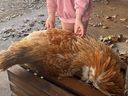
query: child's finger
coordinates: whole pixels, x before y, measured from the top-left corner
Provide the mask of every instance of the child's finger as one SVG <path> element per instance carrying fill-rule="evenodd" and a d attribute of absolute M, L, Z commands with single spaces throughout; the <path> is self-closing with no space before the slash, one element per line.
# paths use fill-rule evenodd
<path fill-rule="evenodd" d="M 45 26 L 48 30 L 49 28 L 50 27 L 48 23 L 46 23 Z"/>
<path fill-rule="evenodd" d="M 84 33 L 84 28 L 81 28 L 81 37 L 83 37 Z"/>
<path fill-rule="evenodd" d="M 48 24 L 51 26 L 49 27 L 50 29 L 55 27 L 53 23 Z"/>
<path fill-rule="evenodd" d="M 75 28 L 75 32 L 73 33 L 77 33 L 77 29 L 78 30 L 76 26 Z"/>
<path fill-rule="evenodd" d="M 75 33 L 78 34 L 80 30 L 80 28 L 79 27 L 75 27 Z"/>

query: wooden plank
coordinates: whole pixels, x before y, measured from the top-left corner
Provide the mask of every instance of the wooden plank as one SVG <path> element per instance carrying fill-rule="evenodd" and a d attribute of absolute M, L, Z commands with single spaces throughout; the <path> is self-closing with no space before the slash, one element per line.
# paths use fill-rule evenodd
<path fill-rule="evenodd" d="M 44 79 L 45 78 L 51 82 L 52 82 L 57 85 L 63 88 L 68 90 L 73 93 L 79 96 L 106 96 L 98 90 L 89 86 L 89 85 L 81 81 L 74 78 L 65 78 L 61 80 L 56 79 L 58 78 L 49 77 L 45 77 L 44 75 Z"/>
<path fill-rule="evenodd" d="M 41 94 L 39 93 L 40 94 L 35 94 L 29 93 L 27 92 L 28 88 L 27 90 L 24 86 L 24 88 L 20 88 L 17 86 L 11 83 L 10 85 L 10 89 L 14 92 L 12 93 L 17 95 L 15 96 L 48 96 L 48 95 L 42 92 Z"/>
<path fill-rule="evenodd" d="M 74 95 L 70 93 L 65 91 L 54 85 L 43 79 L 42 81 L 41 79 L 36 77 L 37 76 L 34 76 L 22 68 L 18 66 L 15 66 L 13 67 L 8 70 L 9 80 L 15 84 L 17 85 L 15 86 L 26 87 L 27 89 L 28 90 L 34 94 L 36 93 L 36 96 L 39 90 L 40 94 L 42 93 L 40 92 L 44 92 L 50 96 L 74 96 Z M 31 87 L 26 86 L 26 84 L 31 85 Z M 26 82 L 28 83 L 25 83 Z"/>
<path fill-rule="evenodd" d="M 48 76 L 43 73 L 42 74 L 46 80 L 47 80 L 65 89 L 79 96 L 106 96 L 98 90 L 89 86 L 89 85 L 75 78 L 64 78 L 60 80 L 56 79 L 58 78 L 50 77 Z M 27 68 L 27 66 L 24 66 L 22 67 Z"/>
<path fill-rule="evenodd" d="M 62 80 L 58 80 L 58 79 L 53 77 L 49 77 L 49 76 L 43 73 L 41 73 L 44 77 L 45 79 L 63 88 L 79 96 L 106 96 L 98 90 L 89 86 L 89 85 L 75 78 L 63 78 Z M 24 67 L 25 69 L 29 68 L 26 66 L 21 66 Z"/>
<path fill-rule="evenodd" d="M 89 85 L 75 78 L 64 78 L 61 80 L 56 79 L 58 78 L 49 77 L 43 73 L 40 74 L 43 75 L 45 79 L 61 87 L 62 88 L 63 88 L 69 91 L 69 92 L 73 92 L 72 93 L 77 95 L 78 96 L 106 96 L 98 90 L 89 86 Z"/>
<path fill-rule="evenodd" d="M 29 83 L 28 83 L 29 81 L 27 82 L 19 78 L 16 75 L 13 75 L 13 74 L 9 73 L 9 80 L 18 87 L 21 88 L 21 91 L 23 90 L 26 90 L 26 92 L 30 96 L 35 94 L 35 95 L 44 94 L 45 95 L 45 93 L 43 91 L 40 91 L 34 87 L 31 86 Z M 47 94 L 46 96 L 48 96 Z M 14 91 L 14 90 L 11 90 Z M 20 91 L 20 90 L 19 91 Z M 20 92 L 21 93 L 21 92 Z M 24 96 L 24 95 L 23 95 Z"/>
<path fill-rule="evenodd" d="M 10 88 L 13 92 L 13 95 L 17 94 L 17 96 L 29 96 L 31 95 L 27 95 L 22 89 L 18 88 L 13 84 L 10 84 Z"/>

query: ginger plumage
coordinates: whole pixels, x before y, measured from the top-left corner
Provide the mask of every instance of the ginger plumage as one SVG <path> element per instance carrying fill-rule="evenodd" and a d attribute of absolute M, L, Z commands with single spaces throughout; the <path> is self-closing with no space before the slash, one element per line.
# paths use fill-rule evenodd
<path fill-rule="evenodd" d="M 14 43 L 6 50 L 5 51 L 1 51 L 0 56 L 0 69 L 5 70 L 10 67 L 17 64 L 27 64 L 36 67 L 49 75 L 51 75 L 61 77 L 67 77 L 72 76 L 77 72 L 83 70 L 83 78 L 87 79 L 93 82 L 93 85 L 102 92 L 108 96 L 124 96 L 124 90 L 125 80 L 122 73 L 121 72 L 122 64 L 120 59 L 118 55 L 114 52 L 107 46 L 103 44 L 88 36 L 82 38 L 75 35 L 74 33 L 65 31 L 60 29 L 49 29 L 51 30 L 43 31 L 39 31 L 31 33 L 30 35 L 26 37 L 21 40 Z"/>

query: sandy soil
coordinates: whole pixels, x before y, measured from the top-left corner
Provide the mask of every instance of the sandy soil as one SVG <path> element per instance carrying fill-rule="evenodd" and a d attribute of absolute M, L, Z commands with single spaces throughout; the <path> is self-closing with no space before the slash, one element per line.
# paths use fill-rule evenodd
<path fill-rule="evenodd" d="M 36 30 L 40 30 L 43 28 L 45 20 L 46 20 L 47 16 L 47 11 L 45 5 L 46 4 L 42 2 L 45 0 L 1 0 L 0 3 L 0 46 L 0 50 L 1 50 L 8 47 L 12 41 L 18 40 L 27 35 L 28 35 L 28 33 Z M 128 0 L 112 0 L 108 3 L 107 4 L 106 0 L 93 0 L 95 1 L 93 4 L 93 9 L 89 24 L 88 29 L 88 34 L 89 34 L 97 38 L 102 35 L 107 36 L 105 35 L 118 34 L 123 34 L 124 36 L 128 36 Z M 9 88 L 9 84 L 6 72 L 2 72 L 1 74 L 0 72 L 0 96 L 12 96 L 10 95 L 11 93 Z M 57 18 L 57 25 L 58 23 L 59 22 Z"/>
<path fill-rule="evenodd" d="M 89 32 L 93 32 L 94 35 L 99 37 L 101 35 L 119 34 L 123 34 L 128 36 L 128 0 L 111 0 L 111 2 L 109 4 L 96 2 L 94 4 L 93 10 L 90 22 L 89 31 Z M 99 26 L 97 27 L 93 27 L 97 25 L 99 24 Z M 107 28 L 103 28 L 103 26 L 109 27 Z"/>

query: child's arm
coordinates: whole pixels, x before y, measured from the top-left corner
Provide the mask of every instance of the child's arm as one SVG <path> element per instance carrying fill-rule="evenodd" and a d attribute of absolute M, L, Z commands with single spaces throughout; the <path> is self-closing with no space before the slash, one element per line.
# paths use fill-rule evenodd
<path fill-rule="evenodd" d="M 85 34 L 86 34 L 85 30 L 86 32 L 85 25 L 88 25 L 83 23 L 87 23 L 89 18 L 90 17 L 86 17 L 87 19 L 88 20 L 83 22 L 82 20 L 83 16 L 88 9 L 89 5 L 90 6 L 89 2 L 90 4 L 90 0 L 75 0 L 75 4 L 76 14 L 75 29 L 75 33 L 81 36 L 81 37 Z"/>
<path fill-rule="evenodd" d="M 46 25 L 44 25 L 48 28 L 46 29 L 54 28 L 55 27 L 54 23 L 55 25 L 55 14 L 57 6 L 56 4 L 56 0 L 47 0 L 47 7 L 48 13 L 48 17 L 46 21 Z"/>

